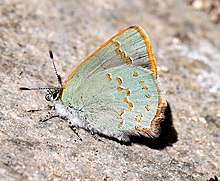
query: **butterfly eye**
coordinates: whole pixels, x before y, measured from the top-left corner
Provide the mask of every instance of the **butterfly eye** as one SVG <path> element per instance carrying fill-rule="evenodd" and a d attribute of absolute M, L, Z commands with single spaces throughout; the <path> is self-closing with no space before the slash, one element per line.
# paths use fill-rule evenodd
<path fill-rule="evenodd" d="M 55 90 L 51 91 L 51 90 L 46 94 L 45 99 L 48 101 L 52 101 L 57 100 L 57 99 L 59 96 L 59 91 Z"/>
<path fill-rule="evenodd" d="M 50 95 L 49 93 L 45 95 L 45 99 L 48 101 L 52 101 L 53 100 L 51 94 Z"/>

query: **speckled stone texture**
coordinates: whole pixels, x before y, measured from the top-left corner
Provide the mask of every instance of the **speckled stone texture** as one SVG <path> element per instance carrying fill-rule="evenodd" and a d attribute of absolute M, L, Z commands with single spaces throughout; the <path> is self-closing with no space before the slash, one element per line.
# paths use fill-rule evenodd
<path fill-rule="evenodd" d="M 166 0 L 162 1 L 130 0 L 91 0 L 85 1 L 73 0 L 0 0 L 0 93 L 1 97 L 0 106 L 0 180 L 95 180 L 206 180 L 220 175 L 220 40 L 220 25 L 212 23 L 203 11 L 196 11 L 184 1 Z M 123 145 L 112 140 L 104 139 L 100 141 L 96 139 L 89 133 L 80 129 L 78 132 L 83 141 L 80 141 L 76 135 L 63 120 L 55 118 L 41 124 L 38 120 L 46 115 L 48 111 L 27 112 L 33 109 L 47 109 L 48 102 L 44 98 L 44 92 L 28 91 L 20 91 L 19 86 L 40 87 L 58 84 L 48 54 L 48 50 L 54 50 L 56 66 L 64 81 L 75 66 L 113 35 L 119 31 L 132 25 L 141 25 L 150 36 L 157 61 L 160 78 L 166 92 L 171 111 L 167 113 L 166 125 L 159 140 L 148 140 L 127 145 Z"/>

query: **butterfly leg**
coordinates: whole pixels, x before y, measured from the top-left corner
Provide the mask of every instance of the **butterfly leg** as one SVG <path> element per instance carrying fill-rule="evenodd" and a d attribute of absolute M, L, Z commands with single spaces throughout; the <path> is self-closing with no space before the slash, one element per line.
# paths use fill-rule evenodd
<path fill-rule="evenodd" d="M 104 141 L 102 138 L 92 131 L 91 130 L 91 134 L 94 139 L 101 142 L 105 142 Z"/>
<path fill-rule="evenodd" d="M 71 125 L 68 126 L 71 128 L 71 129 L 76 135 L 81 142 L 82 140 L 82 139 L 79 135 L 78 130 L 75 126 Z"/>
<path fill-rule="evenodd" d="M 52 106 L 48 105 L 46 106 L 48 107 L 41 109 L 35 109 L 27 110 L 27 112 L 34 113 L 35 112 L 44 111 L 48 110 L 46 111 L 51 110 Z"/>
<path fill-rule="evenodd" d="M 45 122 L 53 118 L 58 117 L 68 122 L 68 118 L 64 116 L 61 116 L 57 114 L 51 114 L 54 112 L 55 108 L 55 106 L 50 106 L 50 109 L 47 114 L 43 119 L 40 119 L 40 122 Z M 82 141 L 81 137 L 79 135 L 76 127 L 69 122 L 69 126 L 77 136 L 78 137 L 80 141 Z"/>
<path fill-rule="evenodd" d="M 50 109 L 47 114 L 44 118 L 39 120 L 39 122 L 45 122 L 53 118 L 58 117 L 60 116 L 56 114 L 57 115 L 54 115 L 52 114 L 55 109 L 55 107 L 54 106 L 50 106 Z"/>

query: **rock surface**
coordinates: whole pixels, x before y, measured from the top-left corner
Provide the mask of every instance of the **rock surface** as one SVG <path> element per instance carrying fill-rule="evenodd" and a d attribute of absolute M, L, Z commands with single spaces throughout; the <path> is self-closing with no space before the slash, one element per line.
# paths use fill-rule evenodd
<path fill-rule="evenodd" d="M 42 0 L 0 0 L 0 84 L 1 88 L 0 117 L 0 180 L 70 180 L 74 179 L 105 180 L 206 180 L 215 176 L 220 176 L 220 42 L 220 25 L 211 23 L 206 14 L 196 11 L 184 1 L 166 0 L 145 1 L 119 0 L 76 1 Z M 48 50 L 52 49 L 55 54 L 57 68 L 61 76 L 65 80 L 74 67 L 114 34 L 123 29 L 134 24 L 142 26 L 150 36 L 157 62 L 161 81 L 167 94 L 167 99 L 171 108 L 173 119 L 173 133 L 167 129 L 160 140 L 143 144 L 122 145 L 114 141 L 106 139 L 99 141 L 93 138 L 91 134 L 80 129 L 79 134 L 83 141 L 80 141 L 74 132 L 61 119 L 53 119 L 43 123 L 39 123 L 39 118 L 44 117 L 47 111 L 27 112 L 32 109 L 46 109 L 48 104 L 44 98 L 44 93 L 32 91 L 20 91 L 19 86 L 38 87 L 56 85 L 56 81 L 51 63 L 48 56 Z"/>

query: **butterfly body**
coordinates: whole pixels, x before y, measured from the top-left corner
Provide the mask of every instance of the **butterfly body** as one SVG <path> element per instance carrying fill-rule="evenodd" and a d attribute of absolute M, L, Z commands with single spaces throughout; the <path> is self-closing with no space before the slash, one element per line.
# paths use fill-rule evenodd
<path fill-rule="evenodd" d="M 160 123 L 164 118 L 164 111 L 166 107 L 166 102 L 163 97 L 157 75 L 157 71 L 156 62 L 152 50 L 150 40 L 142 28 L 138 26 L 133 26 L 119 33 L 113 37 L 75 68 L 64 85 L 61 89 L 59 99 L 54 100 L 53 102 L 59 116 L 67 118 L 69 123 L 73 126 L 83 128 L 89 131 L 117 139 L 124 142 L 130 141 L 130 136 L 135 135 L 135 136 L 156 137 L 159 135 L 159 127 Z"/>

